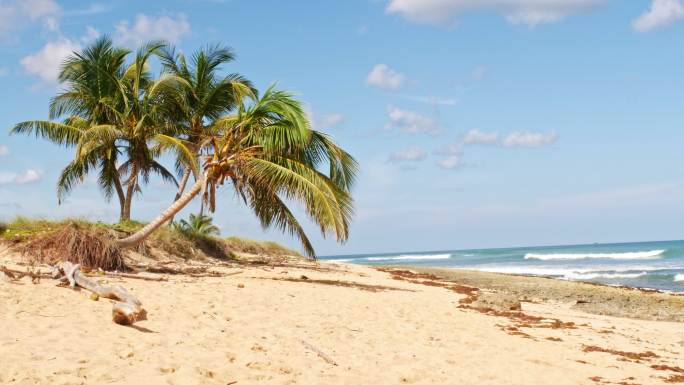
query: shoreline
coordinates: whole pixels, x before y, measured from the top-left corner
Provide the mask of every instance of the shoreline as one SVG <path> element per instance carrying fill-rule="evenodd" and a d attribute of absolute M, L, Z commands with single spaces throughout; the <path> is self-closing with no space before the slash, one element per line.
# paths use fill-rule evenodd
<path fill-rule="evenodd" d="M 387 267 L 395 269 L 407 269 L 418 272 L 432 274 L 447 281 L 499 292 L 517 297 L 519 299 L 532 298 L 547 301 L 557 301 L 569 304 L 575 309 L 595 314 L 650 320 L 684 322 L 684 293 L 667 292 L 661 290 L 608 285 L 603 283 L 559 279 L 553 277 L 533 276 L 505 273 L 497 273 L 463 269 L 423 267 L 400 265 L 388 265 Z"/>
<path fill-rule="evenodd" d="M 676 296 L 684 296 L 684 291 L 676 291 L 647 287 L 631 286 L 620 284 L 610 284 L 588 280 L 564 278 L 551 275 L 530 274 L 484 271 L 466 268 L 446 267 L 434 267 L 407 265 L 363 265 L 366 266 L 379 266 L 397 268 L 408 268 L 413 270 L 424 269 L 429 269 L 453 271 L 463 271 L 476 274 L 479 273 L 518 277 L 524 277 L 546 279 L 568 282 L 580 283 L 589 285 L 593 285 L 605 287 L 610 287 L 629 290 L 637 290 L 647 294 L 653 293 L 668 294 Z"/>

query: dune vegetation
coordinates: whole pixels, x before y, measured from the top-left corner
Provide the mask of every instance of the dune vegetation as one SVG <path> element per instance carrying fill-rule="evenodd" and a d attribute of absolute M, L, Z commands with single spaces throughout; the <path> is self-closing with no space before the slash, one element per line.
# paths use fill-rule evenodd
<path fill-rule="evenodd" d="M 113 224 L 77 219 L 51 220 L 18 217 L 8 222 L 0 222 L 0 241 L 22 252 L 35 262 L 52 264 L 62 260 L 78 263 L 87 268 L 102 268 L 108 270 L 126 270 L 125 262 L 121 260 L 120 251 L 112 240 L 135 232 L 142 228 L 145 224 L 131 221 Z M 146 240 L 146 247 L 139 250 L 149 254 L 165 254 L 186 259 L 217 259 L 221 260 L 239 258 L 243 254 L 271 258 L 284 257 L 302 257 L 299 252 L 270 241 L 262 241 L 233 236 L 225 238 L 212 234 L 203 234 L 187 230 L 180 226 L 162 226 Z M 97 258 L 95 251 L 82 250 L 97 242 L 104 242 L 103 247 L 94 246 L 101 257 Z"/>

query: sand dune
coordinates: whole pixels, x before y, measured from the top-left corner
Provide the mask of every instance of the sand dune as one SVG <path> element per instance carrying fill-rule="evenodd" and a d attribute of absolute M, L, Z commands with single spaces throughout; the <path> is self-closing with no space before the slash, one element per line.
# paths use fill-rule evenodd
<path fill-rule="evenodd" d="M 0 384 L 23 384 L 331 384 L 656 384 L 677 378 L 677 367 L 684 367 L 682 323 L 647 321 L 582 313 L 562 303 L 523 303 L 524 314 L 558 319 L 565 325 L 575 324 L 574 328 L 539 327 L 552 321 L 526 326 L 522 321 L 457 307 L 465 295 L 440 287 L 393 279 L 390 274 L 359 266 L 323 263 L 309 266 L 243 266 L 215 268 L 219 272 L 239 274 L 222 277 L 169 276 L 167 283 L 113 278 L 102 279 L 123 284 L 143 301 L 150 318 L 128 328 L 111 323 L 109 300 L 91 301 L 87 292 L 55 287 L 55 281 L 0 283 Z M 15 261 L 5 258 L 0 264 L 12 265 Z"/>

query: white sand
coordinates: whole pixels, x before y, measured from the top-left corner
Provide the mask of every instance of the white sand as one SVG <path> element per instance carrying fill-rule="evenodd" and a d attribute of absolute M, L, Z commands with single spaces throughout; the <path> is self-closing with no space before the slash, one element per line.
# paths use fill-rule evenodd
<path fill-rule="evenodd" d="M 510 325 L 510 320 L 456 307 L 463 296 L 439 287 L 430 287 L 391 279 L 390 275 L 364 267 L 337 264 L 335 273 L 288 267 L 223 268 L 223 272 L 244 270 L 241 274 L 218 278 L 171 277 L 168 282 L 108 279 L 122 284 L 138 296 L 149 313 L 148 320 L 137 323 L 135 328 L 112 324 L 110 300 L 91 301 L 87 292 L 55 287 L 55 281 L 43 280 L 40 284 L 0 282 L 0 384 L 225 384 L 394 384 L 618 384 L 659 384 L 676 372 L 651 369 L 652 364 L 684 367 L 684 326 L 678 323 L 643 321 L 585 314 L 558 304 L 523 304 L 524 312 L 588 325 L 574 329 L 522 329 L 535 339 L 505 333 L 500 325 Z M 311 279 L 338 280 L 393 287 L 412 291 L 371 291 L 311 283 L 281 281 L 261 278 L 298 278 L 304 274 Z M 631 352 L 652 351 L 660 357 L 636 363 L 606 352 L 583 353 L 583 344 Z M 305 345 L 315 346 L 339 364 L 332 366 Z M 561 338 L 553 342 L 545 337 Z"/>

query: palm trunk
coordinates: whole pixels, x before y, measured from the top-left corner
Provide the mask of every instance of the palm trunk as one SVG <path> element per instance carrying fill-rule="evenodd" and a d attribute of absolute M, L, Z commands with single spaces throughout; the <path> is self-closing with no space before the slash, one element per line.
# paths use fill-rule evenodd
<path fill-rule="evenodd" d="M 198 195 L 202 189 L 203 182 L 203 178 L 200 178 L 191 188 L 156 218 L 145 226 L 142 229 L 126 238 L 118 240 L 116 242 L 118 246 L 123 248 L 136 246 L 146 239 L 149 235 L 180 211 Z"/>
<path fill-rule="evenodd" d="M 131 217 L 131 207 L 137 181 L 137 176 L 138 170 L 136 165 L 134 164 L 131 169 L 131 173 L 128 180 L 123 212 L 122 216 L 121 221 L 130 221 Z"/>
<path fill-rule="evenodd" d="M 119 178 L 117 174 L 114 178 L 114 184 L 117 195 L 119 200 L 120 208 L 120 218 L 119 220 L 120 222 L 124 220 L 125 202 L 126 201 L 125 194 L 121 185 L 120 179 Z"/>
<path fill-rule="evenodd" d="M 179 186 L 178 191 L 174 199 L 174 202 L 178 200 L 182 195 L 184 191 L 188 181 L 191 173 L 190 168 L 186 167 L 186 168 L 181 179 Z M 171 222 L 173 222 L 174 217 L 172 216 L 170 219 Z"/>

